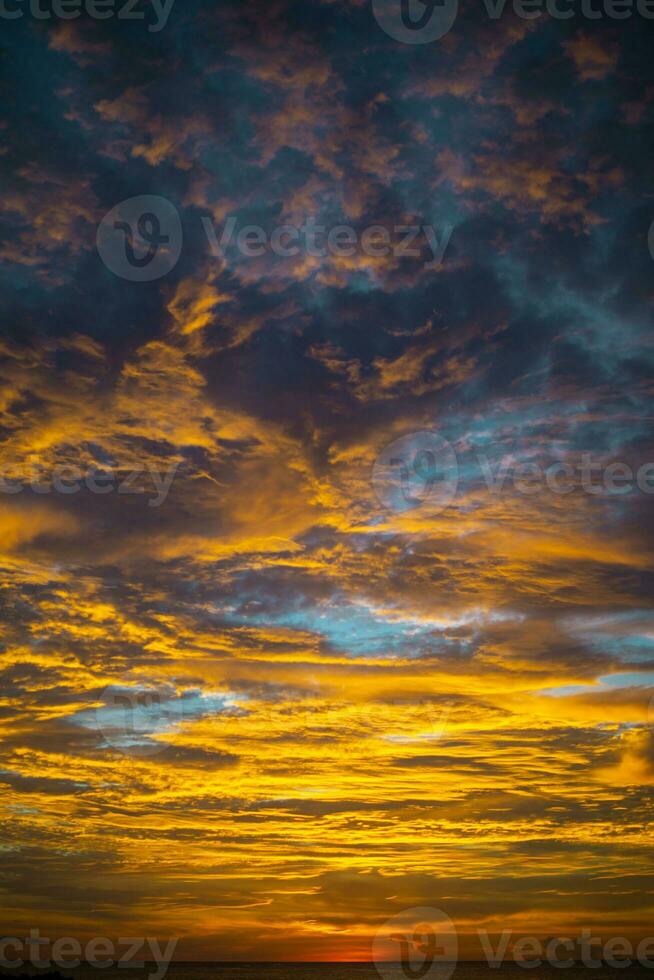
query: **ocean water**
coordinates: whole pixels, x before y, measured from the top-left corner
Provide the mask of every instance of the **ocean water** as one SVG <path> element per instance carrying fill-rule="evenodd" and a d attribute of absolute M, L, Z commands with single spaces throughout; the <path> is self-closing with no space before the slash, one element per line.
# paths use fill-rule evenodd
<path fill-rule="evenodd" d="M 405 975 L 400 965 L 380 964 L 379 969 L 372 963 L 207 963 L 194 962 L 190 963 L 171 963 L 164 980 L 414 980 Z M 638 965 L 620 968 L 613 968 L 603 965 L 592 969 L 580 963 L 564 968 L 547 965 L 528 968 L 511 963 L 493 969 L 485 963 L 463 961 L 454 966 L 442 965 L 429 971 L 422 980 L 515 980 L 631 980 L 654 980 L 654 970 Z M 83 965 L 74 969 L 60 971 L 60 976 L 74 980 L 147 980 L 157 972 L 156 964 L 145 964 L 142 968 L 120 969 L 113 967 L 101 970 Z M 17 979 L 22 976 L 47 979 L 48 971 L 29 969 L 0 971 L 0 977 Z"/>

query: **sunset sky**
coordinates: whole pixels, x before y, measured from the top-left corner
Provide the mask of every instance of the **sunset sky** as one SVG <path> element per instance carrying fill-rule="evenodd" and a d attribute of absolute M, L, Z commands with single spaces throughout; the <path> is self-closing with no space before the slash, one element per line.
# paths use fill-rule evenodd
<path fill-rule="evenodd" d="M 435 907 L 450 916 L 471 956 L 475 931 L 643 937 L 653 929 L 654 644 L 653 495 L 635 485 L 591 492 L 578 485 L 515 485 L 516 465 L 577 466 L 587 453 L 600 469 L 618 461 L 636 473 L 654 461 L 654 267 L 647 236 L 654 214 L 654 24 L 640 19 L 520 19 L 510 10 L 492 20 L 480 2 L 463 4 L 452 30 L 432 44 L 405 44 L 384 33 L 368 0 L 177 0 L 164 29 L 149 32 L 148 21 L 15 19 L 0 24 L 1 433 L 0 934 L 180 937 L 180 959 L 368 960 L 376 931 L 407 907 Z M 267 231 L 313 218 L 326 228 L 418 225 L 452 233 L 439 266 L 421 234 L 418 256 L 213 254 L 205 227 L 220 233 L 229 217 Z M 184 234 L 179 261 L 159 279 L 129 282 L 108 269 L 95 244 L 98 224 L 120 201 L 157 194 L 178 210 Z M 445 441 L 456 455 L 459 485 L 449 503 L 424 492 L 400 507 L 375 477 L 397 439 L 413 465 L 423 439 Z M 51 474 L 65 465 L 106 474 L 103 491 L 55 492 Z M 119 700 L 140 694 L 145 706 L 127 732 Z M 154 480 L 172 479 L 159 500 Z"/>

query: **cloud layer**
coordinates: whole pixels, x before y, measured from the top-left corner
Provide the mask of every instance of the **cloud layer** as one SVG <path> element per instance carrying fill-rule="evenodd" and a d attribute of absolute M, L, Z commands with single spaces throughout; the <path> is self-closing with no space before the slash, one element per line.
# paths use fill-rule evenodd
<path fill-rule="evenodd" d="M 652 460 L 651 211 L 652 68 L 639 21 L 491 19 L 465 4 L 452 31 L 433 45 L 403 45 L 382 32 L 366 2 L 178 2 L 164 31 L 120 21 L 8 21 L 2 29 L 8 97 L 0 163 L 2 477 L 0 500 L 1 627 L 0 776 L 3 815 L 2 918 L 10 935 L 38 926 L 54 935 L 179 935 L 182 958 L 369 959 L 374 931 L 401 908 L 434 905 L 449 914 L 463 934 L 512 928 L 545 935 L 588 927 L 609 935 L 646 935 L 652 920 L 651 817 L 654 638 L 651 495 L 643 492 L 522 491 L 512 478 L 516 466 L 624 462 L 635 470 Z M 213 255 L 201 219 L 221 230 L 230 215 L 268 230 L 313 218 L 325 227 L 427 225 L 454 229 L 441 266 L 425 268 L 430 256 Z M 144 194 L 163 195 L 182 215 L 185 248 L 175 270 L 157 282 L 123 282 L 104 267 L 95 247 L 97 223 L 121 200 Z M 394 439 L 436 431 L 458 454 L 458 494 L 448 507 L 385 508 L 370 476 L 376 459 Z M 54 469 L 115 474 L 111 491 L 46 492 Z M 152 474 L 175 476 L 159 507 Z"/>

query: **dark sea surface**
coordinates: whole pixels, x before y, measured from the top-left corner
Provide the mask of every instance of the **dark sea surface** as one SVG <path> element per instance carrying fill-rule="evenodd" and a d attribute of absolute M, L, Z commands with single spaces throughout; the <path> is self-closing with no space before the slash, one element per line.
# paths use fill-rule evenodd
<path fill-rule="evenodd" d="M 165 980 L 412 980 L 404 977 L 402 969 L 391 964 L 380 964 L 378 969 L 370 963 L 218 963 L 172 963 L 165 974 Z M 638 965 L 619 969 L 602 965 L 593 969 L 580 963 L 572 967 L 559 968 L 549 965 L 528 968 L 511 963 L 493 969 L 485 963 L 464 961 L 442 972 L 442 966 L 427 973 L 424 980 L 486 980 L 619 980 L 654 980 L 654 970 Z M 77 980 L 144 980 L 160 975 L 155 964 L 145 964 L 142 968 L 120 969 L 113 967 L 100 969 L 82 965 L 74 969 L 59 971 L 62 977 Z M 28 974 L 35 978 L 47 976 L 48 971 L 24 968 L 20 970 L 0 970 L 0 976 L 17 978 Z"/>

